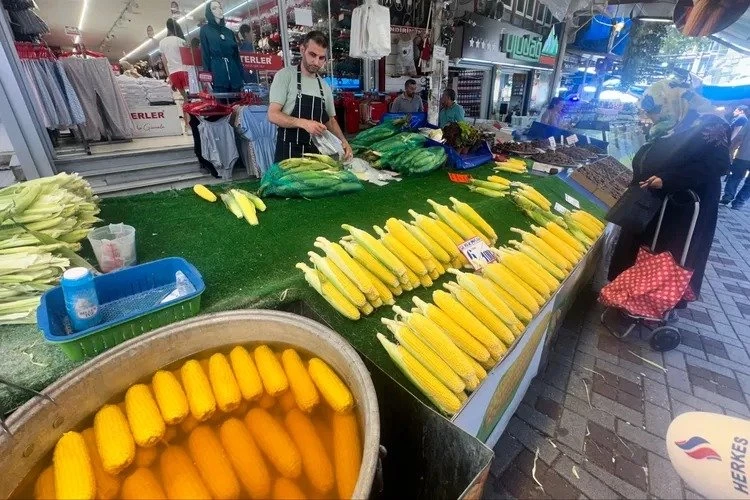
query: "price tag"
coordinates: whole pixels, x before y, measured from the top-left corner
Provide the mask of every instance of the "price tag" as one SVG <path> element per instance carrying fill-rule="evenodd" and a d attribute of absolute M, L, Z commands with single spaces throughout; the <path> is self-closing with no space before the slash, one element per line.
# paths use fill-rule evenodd
<path fill-rule="evenodd" d="M 578 139 L 576 135 L 574 134 L 572 135 L 571 135 L 566 138 L 566 142 L 569 146 L 572 145 L 576 144 L 578 141 Z"/>
<path fill-rule="evenodd" d="M 489 264 L 494 262 L 497 260 L 495 254 L 490 249 L 488 245 L 478 237 L 475 237 L 459 245 L 459 249 L 469 262 L 473 266 L 475 270 L 480 270 Z"/>
<path fill-rule="evenodd" d="M 552 149 L 556 149 L 556 142 L 554 137 L 552 136 L 548 138 L 548 139 L 550 146 Z"/>
<path fill-rule="evenodd" d="M 468 174 L 455 173 L 451 172 L 452 173 L 448 173 L 449 178 L 452 182 L 466 184 L 470 183 L 472 179 L 472 176 Z"/>
<path fill-rule="evenodd" d="M 567 194 L 565 194 L 565 201 L 577 209 L 580 209 L 580 204 L 578 200 Z"/>
<path fill-rule="evenodd" d="M 569 210 L 558 202 L 556 202 L 553 208 L 554 208 L 554 210 L 563 215 L 569 212 Z"/>
<path fill-rule="evenodd" d="M 213 81 L 213 76 L 211 72 L 207 71 L 199 71 L 198 74 L 198 79 L 200 82 L 207 83 L 212 83 Z"/>

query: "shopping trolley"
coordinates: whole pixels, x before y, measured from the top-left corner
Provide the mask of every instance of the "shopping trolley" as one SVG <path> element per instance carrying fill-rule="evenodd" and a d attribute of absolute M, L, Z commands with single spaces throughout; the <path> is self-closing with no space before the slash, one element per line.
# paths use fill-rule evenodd
<path fill-rule="evenodd" d="M 626 338 L 637 326 L 641 335 L 644 327 L 651 332 L 648 342 L 654 350 L 663 352 L 676 348 L 680 343 L 681 337 L 678 329 L 668 324 L 676 319 L 674 307 L 665 312 L 662 317 L 651 317 L 632 314 L 623 308 L 608 306 L 601 315 L 601 322 L 605 325 L 612 335 L 619 339 Z M 657 224 L 650 249 L 651 253 L 655 253 L 665 212 L 670 202 L 678 206 L 693 205 L 693 211 L 679 265 L 684 268 L 700 210 L 700 199 L 694 191 L 688 190 L 667 195 L 662 203 Z M 680 202 L 680 196 L 685 195 L 688 199 L 684 202 Z M 638 267 L 637 263 L 631 269 Z"/>

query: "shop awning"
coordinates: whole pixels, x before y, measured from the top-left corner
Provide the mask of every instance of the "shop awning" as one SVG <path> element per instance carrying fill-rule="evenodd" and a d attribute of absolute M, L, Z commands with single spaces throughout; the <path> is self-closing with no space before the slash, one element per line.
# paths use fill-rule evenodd
<path fill-rule="evenodd" d="M 724 44 L 737 51 L 750 56 L 750 9 L 748 9 L 738 21 L 726 29 L 712 36 L 717 41 Z"/>

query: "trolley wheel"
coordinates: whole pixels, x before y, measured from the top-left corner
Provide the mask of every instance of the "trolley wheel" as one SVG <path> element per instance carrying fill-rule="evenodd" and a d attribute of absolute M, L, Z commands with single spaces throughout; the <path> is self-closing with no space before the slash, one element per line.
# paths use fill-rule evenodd
<path fill-rule="evenodd" d="M 653 330 L 653 333 L 649 341 L 651 347 L 656 351 L 663 352 L 675 349 L 680 344 L 681 338 L 679 331 L 675 328 L 670 326 L 663 326 Z"/>

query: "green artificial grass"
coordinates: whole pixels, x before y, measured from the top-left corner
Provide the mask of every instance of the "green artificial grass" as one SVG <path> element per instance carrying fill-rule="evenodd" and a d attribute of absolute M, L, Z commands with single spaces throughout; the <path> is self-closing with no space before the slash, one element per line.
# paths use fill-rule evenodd
<path fill-rule="evenodd" d="M 387 333 L 379 318 L 394 315 L 389 307 L 380 308 L 371 315 L 355 322 L 342 317 L 308 286 L 295 263 L 307 260 L 307 251 L 319 251 L 312 244 L 319 235 L 335 242 L 346 234 L 340 227 L 344 223 L 372 232 L 372 225 L 383 225 L 390 216 L 409 220 L 408 208 L 427 215 L 431 210 L 427 198 L 446 204 L 451 195 L 475 208 L 495 229 L 501 244 L 518 237 L 509 227 L 529 228 L 530 222 L 509 198 L 492 198 L 473 193 L 464 186 L 450 182 L 444 170 L 424 176 L 407 178 L 380 188 L 367 183 L 363 192 L 313 200 L 267 198 L 267 211 L 259 214 L 260 226 L 251 226 L 232 215 L 220 201 L 209 203 L 199 198 L 190 189 L 102 200 L 100 217 L 107 223 L 125 223 L 135 227 L 138 262 L 145 262 L 170 256 L 180 256 L 192 263 L 202 274 L 206 287 L 202 300 L 202 313 L 245 308 L 277 308 L 300 300 L 305 301 L 324 322 L 351 342 L 360 353 L 370 359 L 406 387 L 410 385 L 387 356 L 374 335 L 378 332 Z M 76 366 L 53 345 L 46 344 L 35 327 L 5 327 L 0 337 L 0 348 L 4 355 L 0 367 L 0 377 L 40 390 Z M 584 209 L 601 216 L 602 212 L 558 178 L 499 173 L 512 180 L 522 180 L 533 185 L 553 202 L 563 201 L 565 193 L 574 194 Z M 430 302 L 431 292 L 453 278 L 447 273 L 430 288 L 407 292 L 397 298 L 397 304 L 408 310 L 412 307 L 411 297 L 416 295 Z M 30 396 L 12 389 L 8 391 L 0 385 L 0 408 L 7 413 Z M 469 172 L 475 177 L 483 179 L 494 173 L 488 165 Z M 258 181 L 238 184 L 246 190 L 257 190 Z"/>

